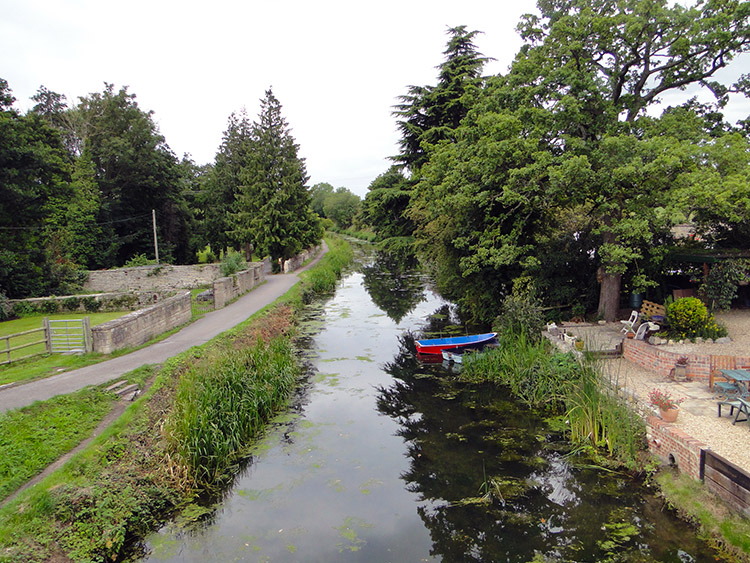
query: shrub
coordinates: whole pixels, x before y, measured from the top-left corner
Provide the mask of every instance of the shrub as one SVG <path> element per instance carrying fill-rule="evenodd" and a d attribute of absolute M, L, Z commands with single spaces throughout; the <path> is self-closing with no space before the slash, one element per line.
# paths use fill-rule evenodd
<path fill-rule="evenodd" d="M 248 266 L 243 254 L 235 250 L 230 249 L 223 256 L 220 268 L 222 275 L 226 277 L 247 269 Z"/>
<path fill-rule="evenodd" d="M 132 257 L 125 263 L 124 267 L 135 267 L 149 265 L 155 265 L 157 261 L 148 259 L 145 254 L 141 253 Z"/>
<path fill-rule="evenodd" d="M 12 316 L 18 317 L 22 317 L 34 315 L 38 313 L 36 306 L 32 303 L 25 301 L 21 301 L 23 302 L 18 302 L 13 305 Z"/>
<path fill-rule="evenodd" d="M 53 299 L 49 299 L 44 301 L 39 304 L 39 311 L 45 314 L 54 314 L 60 311 L 60 305 L 57 300 Z"/>
<path fill-rule="evenodd" d="M 711 304 L 712 308 L 720 310 L 729 310 L 733 299 L 737 296 L 739 283 L 747 280 L 750 275 L 750 261 L 739 259 L 737 260 L 728 260 L 713 265 L 710 270 L 705 283 L 703 289 L 707 298 Z"/>
<path fill-rule="evenodd" d="M 212 250 L 210 245 L 208 245 L 202 250 L 198 250 L 196 254 L 197 254 L 198 263 L 201 264 L 213 263 L 217 261 L 216 254 Z"/>
<path fill-rule="evenodd" d="M 693 340 L 698 337 L 709 338 L 717 338 L 726 335 L 726 328 L 718 324 L 705 305 L 699 298 L 689 297 L 676 300 L 667 306 L 667 321 L 669 325 L 669 334 L 680 339 L 689 339 Z"/>
<path fill-rule="evenodd" d="M 67 311 L 77 311 L 81 304 L 80 298 L 76 297 L 69 297 L 64 299 L 62 304 L 63 308 Z"/>
<path fill-rule="evenodd" d="M 101 307 L 102 303 L 93 297 L 89 296 L 83 298 L 82 302 L 83 302 L 84 309 L 88 312 L 97 312 Z"/>
<path fill-rule="evenodd" d="M 514 294 L 503 299 L 501 314 L 494 320 L 493 329 L 500 333 L 507 333 L 519 335 L 523 334 L 530 342 L 536 342 L 541 338 L 541 334 L 545 327 L 545 320 L 539 302 L 530 294 Z"/>

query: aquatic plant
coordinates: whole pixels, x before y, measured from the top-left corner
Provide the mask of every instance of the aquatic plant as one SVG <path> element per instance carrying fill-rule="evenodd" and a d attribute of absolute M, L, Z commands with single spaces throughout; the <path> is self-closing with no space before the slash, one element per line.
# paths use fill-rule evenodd
<path fill-rule="evenodd" d="M 255 346 L 238 349 L 217 349 L 210 352 L 183 374 L 177 388 L 174 407 L 164 424 L 164 433 L 169 446 L 170 456 L 178 471 L 185 471 L 193 485 L 210 488 L 226 473 L 262 426 L 283 404 L 294 385 L 300 371 L 288 337 L 277 337 L 267 344 L 260 339 Z"/>

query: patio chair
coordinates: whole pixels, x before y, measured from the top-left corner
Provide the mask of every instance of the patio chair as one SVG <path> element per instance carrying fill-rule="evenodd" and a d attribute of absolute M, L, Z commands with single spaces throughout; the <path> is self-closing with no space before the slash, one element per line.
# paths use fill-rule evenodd
<path fill-rule="evenodd" d="M 750 403 L 744 399 L 740 398 L 736 401 L 740 404 L 737 408 L 737 413 L 733 422 L 734 425 L 737 422 L 750 421 Z M 740 415 L 744 413 L 745 417 L 740 419 Z"/>
<path fill-rule="evenodd" d="M 648 332 L 655 332 L 661 329 L 658 324 L 648 321 L 640 325 L 635 333 L 635 340 L 644 340 Z"/>
<path fill-rule="evenodd" d="M 718 417 L 722 417 L 722 406 L 726 406 L 730 408 L 730 417 L 734 415 L 734 410 L 740 408 L 740 404 L 739 400 L 735 399 L 726 399 L 717 402 L 718 412 Z"/>
<path fill-rule="evenodd" d="M 622 333 L 632 332 L 636 332 L 635 325 L 637 324 L 639 315 L 638 311 L 632 310 L 629 320 L 621 320 L 620 322 L 624 325 L 622 329 Z"/>

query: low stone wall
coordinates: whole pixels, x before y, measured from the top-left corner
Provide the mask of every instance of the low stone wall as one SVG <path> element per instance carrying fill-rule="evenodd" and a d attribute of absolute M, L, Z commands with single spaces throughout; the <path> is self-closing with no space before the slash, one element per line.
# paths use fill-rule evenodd
<path fill-rule="evenodd" d="M 138 346 L 147 342 L 156 336 L 191 321 L 191 294 L 186 291 L 177 296 L 168 299 L 160 303 L 135 311 L 116 319 L 92 328 L 93 351 L 105 354 L 124 348 Z"/>
<path fill-rule="evenodd" d="M 668 346 L 655 346 L 643 341 L 632 339 L 624 339 L 623 344 L 623 356 L 627 359 L 662 376 L 668 376 L 675 365 L 676 360 L 680 357 L 684 356 L 688 357 L 687 376 L 692 379 L 704 379 L 708 382 L 712 367 L 715 363 L 711 354 L 682 353 L 670 351 Z M 750 369 L 750 356 L 735 356 L 736 369 Z"/>
<path fill-rule="evenodd" d="M 213 282 L 213 289 L 214 309 L 218 309 L 222 308 L 229 302 L 250 290 L 263 281 L 265 275 L 262 263 L 252 263 L 248 269 L 231 276 L 218 279 Z"/>
<path fill-rule="evenodd" d="M 89 271 L 84 287 L 88 291 L 110 292 L 115 291 L 157 291 L 185 289 L 209 285 L 216 279 L 221 277 L 220 264 L 178 265 L 171 265 L 164 264 L 105 270 Z"/>
<path fill-rule="evenodd" d="M 60 312 L 107 312 L 129 310 L 134 310 L 157 303 L 175 295 L 175 290 L 169 291 L 159 291 L 111 292 L 81 295 L 57 296 L 8 300 L 13 306 L 23 308 L 27 305 L 35 311 L 42 312 L 49 314 Z"/>
<path fill-rule="evenodd" d="M 299 254 L 288 260 L 284 261 L 283 266 L 283 272 L 287 273 L 295 271 L 303 265 L 308 260 L 320 252 L 321 246 L 319 245 L 305 250 Z"/>

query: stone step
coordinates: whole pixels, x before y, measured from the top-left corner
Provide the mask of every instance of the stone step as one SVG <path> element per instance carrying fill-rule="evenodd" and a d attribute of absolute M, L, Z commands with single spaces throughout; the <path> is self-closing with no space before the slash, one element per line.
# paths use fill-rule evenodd
<path fill-rule="evenodd" d="M 125 398 L 130 398 L 131 401 L 135 399 L 139 392 L 139 386 L 136 384 L 132 384 L 115 391 L 118 396 Z"/>
<path fill-rule="evenodd" d="M 118 381 L 106 388 L 106 391 L 111 392 L 109 391 L 114 391 L 120 387 L 127 384 L 127 380 L 122 380 Z"/>

